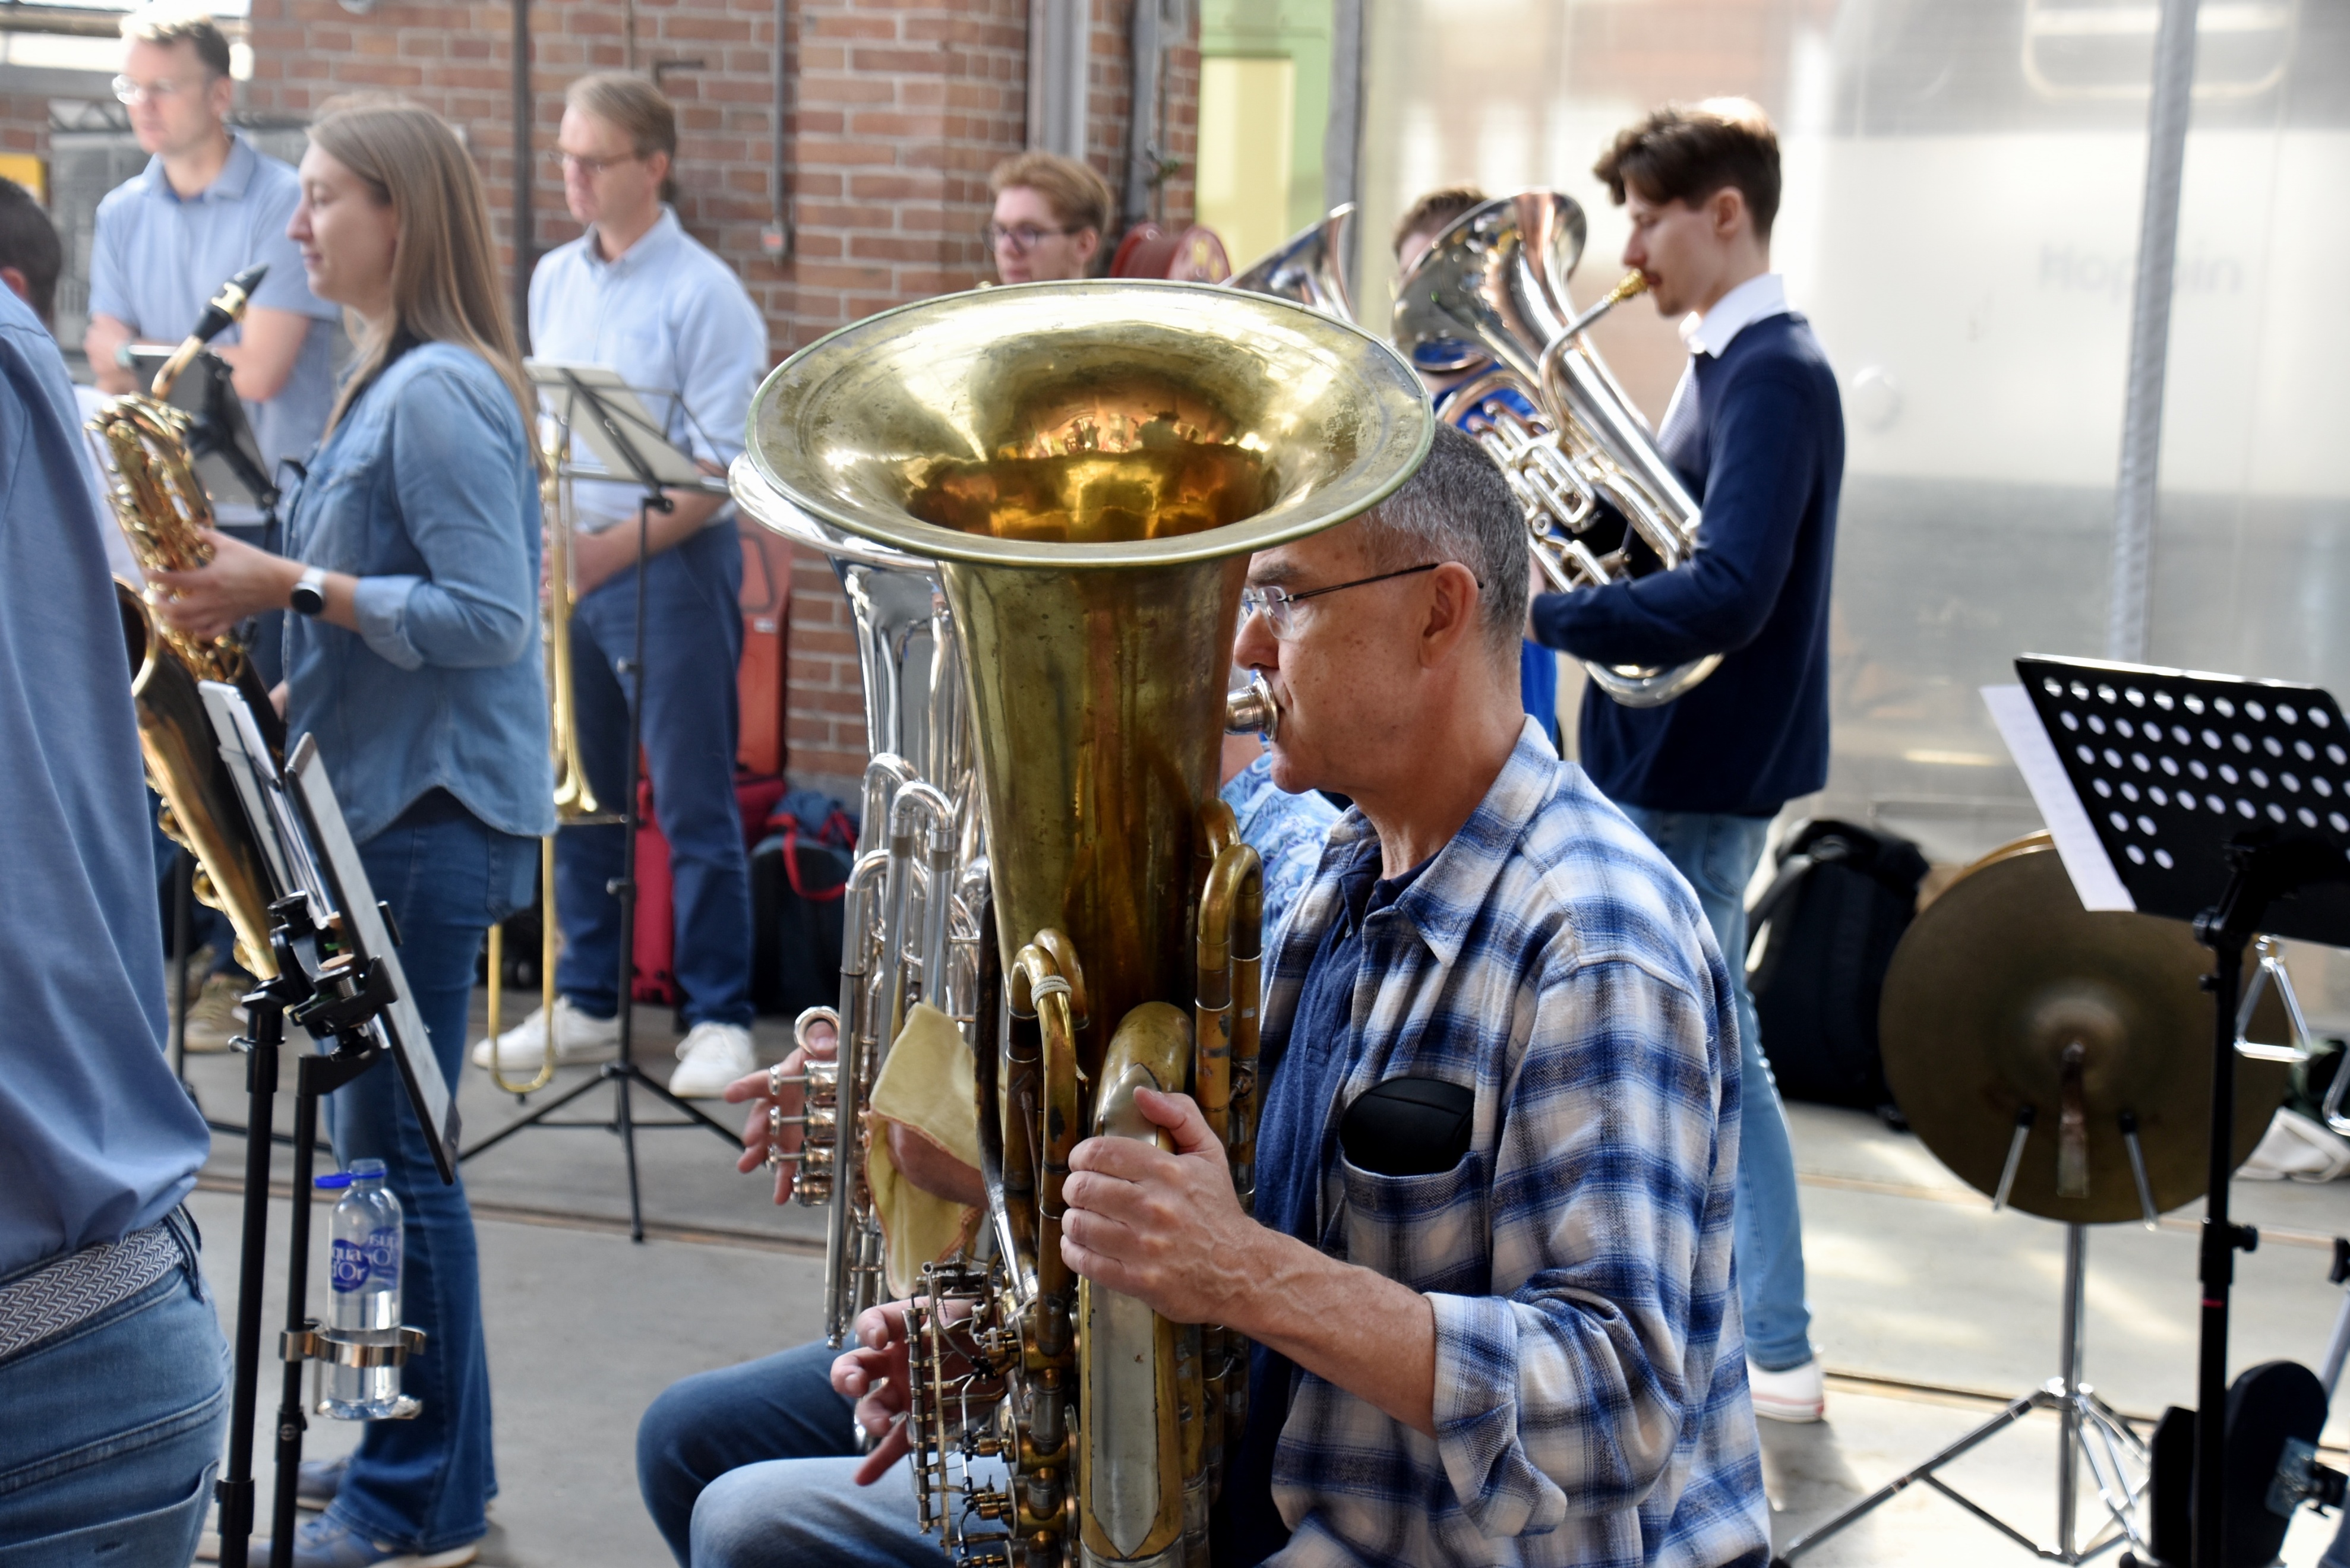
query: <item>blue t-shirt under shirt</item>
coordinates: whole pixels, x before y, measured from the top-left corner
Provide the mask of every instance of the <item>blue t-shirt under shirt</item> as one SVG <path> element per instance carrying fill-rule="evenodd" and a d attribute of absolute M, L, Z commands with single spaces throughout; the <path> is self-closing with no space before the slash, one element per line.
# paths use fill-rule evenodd
<path fill-rule="evenodd" d="M 1393 904 L 1420 874 L 1427 862 L 1396 877 L 1381 879 L 1378 840 L 1367 836 L 1339 872 L 1344 895 L 1338 916 L 1324 932 L 1303 986 L 1286 1042 L 1274 1042 L 1258 1131 L 1254 1219 L 1268 1228 L 1318 1246 L 1315 1229 L 1321 1184 L 1331 1159 L 1326 1139 L 1336 1121 L 1332 1106 L 1346 1082 L 1354 1055 L 1353 998 L 1367 957 L 1361 932 L 1368 916 Z M 1259 1344 L 1250 1347 L 1248 1417 L 1227 1469 L 1217 1512 L 1217 1561 L 1252 1568 L 1281 1549 L 1290 1535 L 1273 1501 L 1271 1485 L 1274 1452 L 1286 1417 L 1295 1369 L 1291 1360 Z"/>

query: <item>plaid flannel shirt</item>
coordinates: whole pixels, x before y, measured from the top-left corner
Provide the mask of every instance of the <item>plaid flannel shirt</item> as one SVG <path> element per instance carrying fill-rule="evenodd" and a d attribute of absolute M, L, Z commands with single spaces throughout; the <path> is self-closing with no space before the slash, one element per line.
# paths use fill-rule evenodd
<path fill-rule="evenodd" d="M 1285 1565 L 1502 1563 L 1713 1567 L 1764 1563 L 1770 1537 L 1731 1264 L 1740 1062 L 1730 979 L 1693 894 L 1655 849 L 1529 722 L 1479 809 L 1393 906 L 1369 916 L 1352 1016 L 1359 1045 L 1343 1091 L 1327 1113 L 1318 1228 L 1323 1250 L 1426 1293 L 1435 1310 L 1435 1438 L 1430 1439 L 1323 1379 L 1301 1371 L 1274 1465 L 1273 1495 L 1294 1537 L 1274 1561 Z M 1372 1084 L 1399 1075 L 1437 1076 L 1474 1089 L 1471 1151 L 1443 1174 L 1393 1178 L 1357 1169 L 1337 1150 L 1341 1109 Z M 1373 828 L 1352 810 L 1332 829 L 1321 872 L 1273 951 L 1263 1019 L 1268 1050 L 1284 1046 L 1307 970 L 1340 895 L 1336 869 Z"/>

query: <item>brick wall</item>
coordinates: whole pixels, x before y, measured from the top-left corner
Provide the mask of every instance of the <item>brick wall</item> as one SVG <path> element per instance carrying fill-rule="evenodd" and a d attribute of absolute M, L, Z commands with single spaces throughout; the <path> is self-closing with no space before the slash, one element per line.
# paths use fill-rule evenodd
<path fill-rule="evenodd" d="M 566 85 L 587 70 L 631 69 L 655 74 L 680 110 L 677 208 L 686 229 L 735 268 L 766 318 L 771 358 L 776 360 L 836 327 L 895 305 L 971 286 L 989 274 L 979 231 L 988 213 L 987 172 L 1024 144 L 1028 0 L 786 0 L 792 106 L 785 125 L 795 244 L 787 259 L 768 257 L 760 238 L 770 215 L 775 9 L 769 0 L 536 0 L 532 7 L 534 244 L 540 252 L 577 235 L 550 162 Z M 390 0 L 361 17 L 331 0 L 256 0 L 250 24 L 255 69 L 239 107 L 249 114 L 308 118 L 338 93 L 396 90 L 462 127 L 484 175 L 500 242 L 513 256 L 512 13 L 505 4 Z M 794 775 L 837 789 L 863 770 L 862 705 L 847 609 L 824 561 L 803 554 L 794 570 L 786 734 Z M 1119 192 L 1126 174 L 1130 0 L 1094 0 L 1088 156 Z M 1155 202 L 1159 221 L 1189 222 L 1198 72 L 1196 39 L 1170 40 L 1159 142 L 1185 165 Z M 0 150 L 46 151 L 46 104 L 0 97 Z"/>

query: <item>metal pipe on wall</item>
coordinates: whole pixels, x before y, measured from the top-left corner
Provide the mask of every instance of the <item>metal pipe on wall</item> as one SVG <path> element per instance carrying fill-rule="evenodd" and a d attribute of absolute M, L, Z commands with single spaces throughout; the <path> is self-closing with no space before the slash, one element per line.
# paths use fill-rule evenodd
<path fill-rule="evenodd" d="M 775 0 L 773 21 L 775 34 L 773 51 L 772 158 L 770 175 L 771 219 L 761 234 L 762 252 L 772 261 L 781 263 L 791 254 L 793 234 L 790 219 L 785 125 L 790 104 L 788 38 L 789 0 Z"/>
<path fill-rule="evenodd" d="M 1157 147 L 1159 87 L 1162 71 L 1162 0 L 1134 0 L 1130 21 L 1129 51 L 1129 119 L 1122 228 L 1151 220 L 1150 199 L 1158 184 L 1159 154 Z"/>
<path fill-rule="evenodd" d="M 2149 119 L 2147 173 L 2134 295 L 2130 355 L 2117 485 L 2106 656 L 2116 660 L 2143 662 L 2147 657 L 2153 543 L 2158 506 L 2158 465 L 2185 139 L 2190 117 L 2199 0 L 2161 0 Z"/>
<path fill-rule="evenodd" d="M 1328 110 L 1324 137 L 1324 210 L 1332 211 L 1345 204 L 1360 204 L 1360 161 L 1366 20 L 1364 0 L 1334 0 Z M 1347 225 L 1344 255 L 1337 260 L 1352 298 L 1363 298 L 1357 259 L 1362 224 L 1358 222 Z"/>
<path fill-rule="evenodd" d="M 534 212 L 534 161 L 529 0 L 511 0 L 513 28 L 512 48 L 513 138 L 513 271 L 511 280 L 511 306 L 517 345 L 525 355 L 531 350 L 528 315 L 529 283 L 536 261 Z"/>

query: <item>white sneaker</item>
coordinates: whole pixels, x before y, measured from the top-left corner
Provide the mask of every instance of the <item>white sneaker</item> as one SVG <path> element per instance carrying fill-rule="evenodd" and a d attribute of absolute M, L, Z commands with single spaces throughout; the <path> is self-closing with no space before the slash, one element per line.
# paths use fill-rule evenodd
<path fill-rule="evenodd" d="M 1825 1410 L 1824 1373 L 1816 1356 L 1797 1366 L 1779 1371 L 1765 1371 L 1749 1361 L 1748 1371 L 1753 1411 L 1758 1417 L 1790 1423 L 1809 1423 L 1822 1420 Z"/>
<path fill-rule="evenodd" d="M 730 1083 L 756 1070 L 750 1030 L 742 1026 L 706 1022 L 694 1026 L 675 1049 L 681 1064 L 669 1083 L 670 1093 L 682 1098 L 719 1098 Z"/>
<path fill-rule="evenodd" d="M 567 997 L 558 996 L 555 1008 L 556 1060 L 563 1064 L 603 1061 L 618 1054 L 619 1020 L 592 1018 L 577 1009 Z M 536 1072 L 544 1062 L 546 1044 L 546 1009 L 539 1008 L 497 1038 L 497 1060 L 500 1069 L 507 1074 Z M 491 1065 L 491 1043 L 487 1038 L 476 1042 L 470 1055 L 473 1065 L 486 1069 Z"/>

